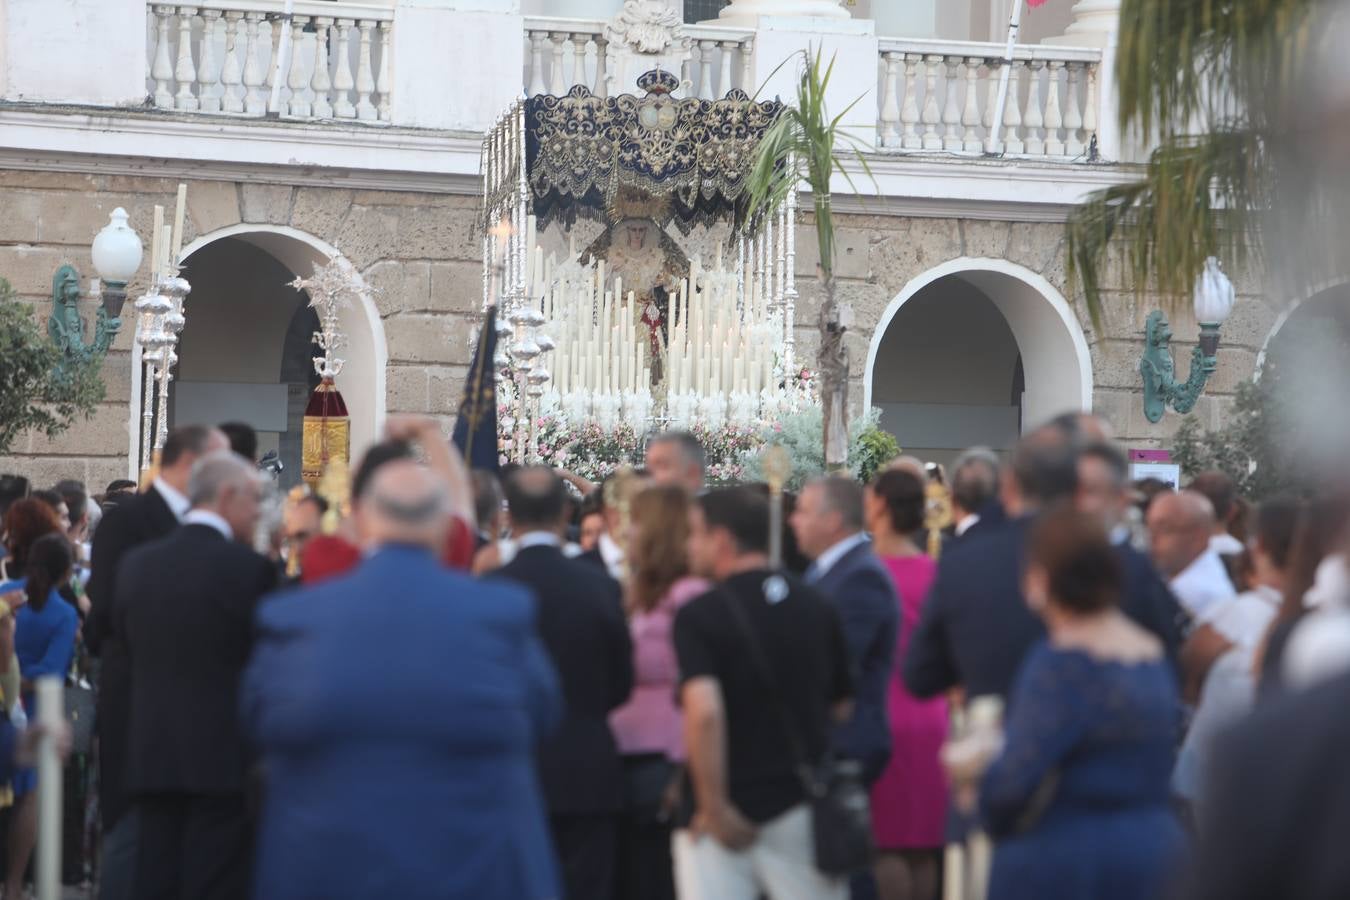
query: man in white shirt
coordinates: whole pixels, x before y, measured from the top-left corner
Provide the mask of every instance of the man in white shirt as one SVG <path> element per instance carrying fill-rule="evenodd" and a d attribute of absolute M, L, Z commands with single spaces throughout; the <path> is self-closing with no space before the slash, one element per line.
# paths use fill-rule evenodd
<path fill-rule="evenodd" d="M 1158 496 L 1150 507 L 1147 520 L 1154 563 L 1169 581 L 1169 585 L 1179 601 L 1196 622 L 1203 621 L 1220 604 L 1235 597 L 1236 591 L 1219 555 L 1208 546 L 1214 525 L 1214 514 L 1210 502 L 1200 493 L 1186 491 Z"/>
<path fill-rule="evenodd" d="M 1222 557 L 1239 557 L 1245 549 L 1242 543 L 1230 533 L 1229 527 L 1241 513 L 1235 484 L 1229 476 L 1217 471 L 1209 471 L 1196 475 L 1186 490 L 1204 495 L 1213 508 L 1214 522 L 1211 529 L 1210 548 Z"/>

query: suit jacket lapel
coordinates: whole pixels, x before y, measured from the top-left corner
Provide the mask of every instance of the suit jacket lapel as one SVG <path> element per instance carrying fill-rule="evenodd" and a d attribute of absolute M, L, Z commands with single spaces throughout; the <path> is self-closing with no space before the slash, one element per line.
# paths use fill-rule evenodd
<path fill-rule="evenodd" d="M 150 524 L 155 534 L 166 534 L 172 531 L 179 525 L 179 521 L 157 489 L 152 486 L 145 493 L 147 516 Z"/>

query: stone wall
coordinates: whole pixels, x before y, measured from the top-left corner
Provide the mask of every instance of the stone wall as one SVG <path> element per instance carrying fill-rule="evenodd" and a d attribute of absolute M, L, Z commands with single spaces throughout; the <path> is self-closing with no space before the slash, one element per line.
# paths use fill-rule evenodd
<path fill-rule="evenodd" d="M 288 226 L 335 245 L 380 291 L 376 299 L 388 344 L 387 411 L 429 413 L 441 418 L 448 432 L 469 360 L 470 316 L 482 298 L 476 197 L 199 180 L 190 182 L 185 240 L 241 224 Z M 1039 274 L 1068 298 L 1061 225 L 847 214 L 837 220 L 839 297 L 854 307 L 856 323 L 848 339 L 852 360 L 851 404 L 860 409 L 869 340 L 888 305 L 911 279 L 944 262 L 964 257 L 1003 258 Z M 172 209 L 177 179 L 0 170 L 0 271 L 44 321 L 50 309 L 51 274 L 62 263 L 74 263 L 86 282 L 93 273 L 88 246 L 114 207 L 125 206 L 138 233 L 148 235 L 156 202 Z M 1072 303 L 1091 350 L 1095 405 L 1130 446 L 1164 446 L 1182 418 L 1171 411 L 1155 426 L 1142 416 L 1137 360 L 1142 349 L 1144 316 L 1157 302 L 1137 299 L 1125 282 L 1125 270 L 1119 257 L 1106 267 L 1106 308 L 1101 332 L 1094 328 L 1080 299 Z M 0 462 L 0 471 L 19 471 L 42 483 L 78 476 L 97 488 L 126 473 L 132 323 L 129 316 L 103 369 L 109 395 L 93 416 L 54 440 L 27 435 Z M 1275 305 L 1260 298 L 1257 277 L 1238 272 L 1239 304 L 1224 331 L 1218 369 L 1196 411 L 1207 426 L 1219 423 L 1238 384 L 1252 375 L 1258 353 L 1278 314 Z M 809 213 L 798 230 L 797 360 L 813 366 L 820 292 L 813 276 L 817 251 Z M 1177 366 L 1184 373 L 1197 330 L 1186 301 L 1172 316 Z M 132 282 L 132 298 L 145 289 L 143 283 Z M 954 353 L 960 353 L 959 335 L 950 335 Z"/>
<path fill-rule="evenodd" d="M 861 408 L 869 341 L 887 307 L 910 280 L 943 263 L 963 257 L 1005 259 L 1042 276 L 1071 303 L 1089 347 L 1092 362 L 1094 410 L 1111 422 L 1119 438 L 1130 447 L 1164 447 L 1184 418 L 1170 410 L 1157 425 L 1144 418 L 1138 362 L 1144 346 L 1144 321 L 1149 311 L 1164 305 L 1157 295 L 1136 296 L 1129 279 L 1123 250 L 1114 250 L 1103 274 L 1104 307 L 1100 331 L 1092 325 L 1080 292 L 1069 290 L 1062 223 L 998 222 L 968 219 L 836 214 L 838 298 L 853 305 L 856 323 L 847 338 L 851 362 L 850 401 L 855 410 Z M 1239 384 L 1252 378 L 1259 352 L 1279 315 L 1281 304 L 1265 296 L 1258 273 L 1229 271 L 1239 296 L 1233 314 L 1223 329 L 1217 369 L 1194 412 L 1208 428 L 1220 424 Z M 798 229 L 797 360 L 812 367 L 818 338 L 815 321 L 819 308 L 819 288 L 812 277 L 818 255 L 810 215 Z M 1173 351 L 1179 377 L 1185 377 L 1198 333 L 1189 297 L 1167 312 L 1174 334 Z M 952 353 L 960 353 L 960 335 L 934 336 L 951 342 Z"/>
<path fill-rule="evenodd" d="M 290 226 L 335 246 L 379 290 L 376 299 L 388 343 L 387 411 L 429 413 L 440 417 L 448 432 L 469 360 L 470 311 L 479 308 L 482 284 L 475 196 L 358 190 L 189 180 L 185 246 L 200 235 L 243 224 Z M 0 272 L 44 322 L 50 311 L 51 274 L 63 263 L 75 264 L 86 284 L 94 274 L 88 246 L 115 206 L 127 208 L 132 226 L 144 237 L 150 234 L 155 203 L 172 210 L 178 179 L 109 175 L 0 171 Z M 65 477 L 82 478 L 95 489 L 126 475 L 133 322 L 129 307 L 124 313 L 124 327 L 103 367 L 108 398 L 88 421 L 78 421 L 56 440 L 25 435 L 0 460 L 0 471 L 24 473 L 43 485 Z M 144 272 L 128 286 L 131 299 L 145 290 Z M 86 318 L 92 322 L 93 301 L 85 300 Z"/>

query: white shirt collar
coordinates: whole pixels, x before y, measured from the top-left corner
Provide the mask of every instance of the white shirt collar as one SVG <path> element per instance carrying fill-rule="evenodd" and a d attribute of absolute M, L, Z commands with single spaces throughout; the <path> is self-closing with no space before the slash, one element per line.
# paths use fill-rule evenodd
<path fill-rule="evenodd" d="M 1110 530 L 1109 539 L 1113 546 L 1119 546 L 1124 545 L 1130 542 L 1133 535 L 1129 525 L 1123 522 L 1117 524 Z"/>
<path fill-rule="evenodd" d="M 955 536 L 959 537 L 963 536 L 966 532 L 980 521 L 980 516 L 976 513 L 969 513 L 955 524 L 954 531 Z"/>
<path fill-rule="evenodd" d="M 1236 596 L 1236 591 L 1218 554 L 1208 548 L 1186 568 L 1171 579 L 1170 586 L 1182 606 L 1198 621 L 1204 621 L 1213 605 Z"/>
<path fill-rule="evenodd" d="M 601 534 L 597 545 L 602 559 L 610 575 L 617 579 L 621 578 L 623 573 L 624 549 L 606 532 Z"/>
<path fill-rule="evenodd" d="M 545 531 L 532 531 L 519 536 L 517 540 L 517 552 L 533 546 L 540 546 L 561 547 L 561 541 L 556 534 Z"/>
<path fill-rule="evenodd" d="M 1231 535 L 1226 533 L 1218 533 L 1211 536 L 1208 549 L 1222 556 L 1229 556 L 1240 555 L 1245 549 L 1242 543 Z"/>
<path fill-rule="evenodd" d="M 233 532 L 227 521 L 215 512 L 204 509 L 192 509 L 181 519 L 184 525 L 196 524 L 210 527 L 217 531 L 227 540 L 233 540 Z"/>
<path fill-rule="evenodd" d="M 162 478 L 157 476 L 153 482 L 153 486 L 160 494 L 177 519 L 182 521 L 189 510 L 191 506 L 189 499 Z"/>
<path fill-rule="evenodd" d="M 818 578 L 826 574 L 848 553 L 856 547 L 868 541 L 867 535 L 863 532 L 858 532 L 839 541 L 821 553 L 815 561 L 814 574 Z"/>

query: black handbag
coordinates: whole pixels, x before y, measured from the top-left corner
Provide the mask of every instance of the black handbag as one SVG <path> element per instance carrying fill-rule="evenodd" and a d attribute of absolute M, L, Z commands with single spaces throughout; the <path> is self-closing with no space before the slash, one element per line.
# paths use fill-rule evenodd
<path fill-rule="evenodd" d="M 724 598 L 749 646 L 751 662 L 768 690 L 794 758 L 804 788 L 811 813 L 815 864 L 822 873 L 834 876 L 845 876 L 868 869 L 872 864 L 874 852 L 869 794 L 862 781 L 860 764 L 852 760 L 836 759 L 828 752 L 825 759 L 815 764 L 808 759 L 803 742 L 784 703 L 771 667 L 751 624 L 734 596 L 724 591 Z"/>
<path fill-rule="evenodd" d="M 661 754 L 643 754 L 622 758 L 625 791 L 624 814 L 630 823 L 640 825 L 669 824 L 675 810 L 668 807 L 671 786 L 681 775 L 680 768 Z"/>

